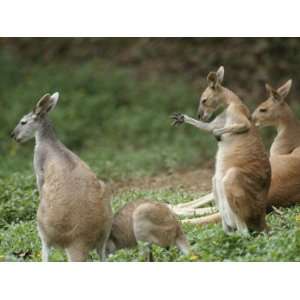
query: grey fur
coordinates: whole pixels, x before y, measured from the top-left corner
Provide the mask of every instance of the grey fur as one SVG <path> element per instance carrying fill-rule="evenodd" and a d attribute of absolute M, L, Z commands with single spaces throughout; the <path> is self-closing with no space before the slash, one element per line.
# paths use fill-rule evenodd
<path fill-rule="evenodd" d="M 32 112 L 24 116 L 14 130 L 11 136 L 21 143 L 35 137 L 36 142 L 33 161 L 37 184 L 40 196 L 40 202 L 37 214 L 38 231 L 42 242 L 42 255 L 43 261 L 48 261 L 49 251 L 52 246 L 65 249 L 69 260 L 74 261 L 85 261 L 90 251 L 96 248 L 102 260 L 105 260 L 105 247 L 111 229 L 112 213 L 109 194 L 105 186 L 79 157 L 64 146 L 57 138 L 47 114 L 54 108 L 60 95 L 56 93 L 51 96 L 47 94 L 40 99 Z"/>

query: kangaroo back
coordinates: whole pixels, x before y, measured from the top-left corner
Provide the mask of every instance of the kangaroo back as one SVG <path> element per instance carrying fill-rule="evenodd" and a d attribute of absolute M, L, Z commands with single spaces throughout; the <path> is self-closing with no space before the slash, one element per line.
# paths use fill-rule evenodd
<path fill-rule="evenodd" d="M 130 248 L 136 246 L 138 241 L 142 241 L 151 244 L 153 243 L 166 248 L 175 244 L 183 253 L 187 253 L 189 246 L 184 234 L 177 219 L 166 205 L 148 200 L 140 199 L 142 200 L 132 201 L 127 204 L 116 213 L 113 220 L 112 230 L 109 239 L 107 252 L 112 252 L 121 248 Z"/>
<path fill-rule="evenodd" d="M 139 205 L 135 210 L 133 214 L 133 226 L 136 239 L 142 241 L 156 244 L 162 247 L 166 248 L 173 245 L 177 245 L 183 253 L 187 253 L 188 248 L 188 244 L 180 225 L 177 219 L 168 207 L 164 204 L 153 202 L 147 202 Z"/>
<path fill-rule="evenodd" d="M 105 193 L 105 185 L 99 181 L 94 173 L 89 169 L 87 165 L 71 152 L 67 150 L 60 156 L 53 156 L 45 161 L 44 166 L 44 182 L 41 189 L 41 200 L 38 212 L 38 222 L 47 234 L 49 242 L 66 247 L 75 240 L 80 239 L 84 243 L 91 244 L 90 247 L 95 247 L 96 242 L 102 231 L 109 231 L 112 215 L 109 197 Z"/>

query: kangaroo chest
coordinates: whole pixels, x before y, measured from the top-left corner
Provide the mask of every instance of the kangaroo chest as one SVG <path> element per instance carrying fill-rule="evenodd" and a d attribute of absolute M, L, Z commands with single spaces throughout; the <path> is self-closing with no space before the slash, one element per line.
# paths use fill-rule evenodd
<path fill-rule="evenodd" d="M 40 146 L 36 145 L 35 147 L 33 163 L 35 173 L 36 177 L 37 187 L 39 191 L 40 194 L 41 192 L 44 181 L 44 173 L 46 158 L 46 154 Z"/>
<path fill-rule="evenodd" d="M 225 141 L 223 137 L 222 136 L 223 140 L 218 143 L 218 148 L 216 156 L 215 165 L 215 177 L 221 180 L 224 176 L 228 167 L 227 165 L 228 155 L 230 152 L 231 141 L 229 140 L 233 137 L 227 136 Z"/>

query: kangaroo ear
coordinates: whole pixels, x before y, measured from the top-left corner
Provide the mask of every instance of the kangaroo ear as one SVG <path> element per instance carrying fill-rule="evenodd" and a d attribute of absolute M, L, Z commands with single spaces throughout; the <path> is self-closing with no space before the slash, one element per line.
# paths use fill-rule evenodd
<path fill-rule="evenodd" d="M 217 72 L 210 72 L 207 77 L 207 80 L 210 87 L 215 88 L 217 85 L 222 83 L 224 76 L 224 68 L 222 65 L 218 70 Z"/>
<path fill-rule="evenodd" d="M 54 109 L 58 101 L 59 97 L 59 93 L 57 92 L 52 95 L 48 94 L 45 94 L 38 102 L 33 110 L 36 115 L 40 116 L 44 115 L 48 113 Z"/>
<path fill-rule="evenodd" d="M 207 77 L 207 80 L 210 87 L 214 88 L 216 86 L 217 82 L 217 76 L 215 72 L 210 72 Z"/>
<path fill-rule="evenodd" d="M 277 89 L 277 93 L 279 94 L 282 100 L 284 100 L 288 94 L 291 88 L 292 84 L 292 79 L 288 80 L 287 82 Z"/>
<path fill-rule="evenodd" d="M 274 90 L 267 82 L 265 85 L 266 90 L 269 95 L 273 95 L 272 94 Z"/>
<path fill-rule="evenodd" d="M 281 101 L 281 97 L 279 93 L 270 85 L 267 83 L 266 82 L 265 87 L 269 97 L 271 97 L 273 100 L 274 101 L 276 102 Z"/>
<path fill-rule="evenodd" d="M 223 82 L 224 76 L 224 67 L 222 66 L 220 66 L 216 73 L 218 81 L 220 84 Z"/>

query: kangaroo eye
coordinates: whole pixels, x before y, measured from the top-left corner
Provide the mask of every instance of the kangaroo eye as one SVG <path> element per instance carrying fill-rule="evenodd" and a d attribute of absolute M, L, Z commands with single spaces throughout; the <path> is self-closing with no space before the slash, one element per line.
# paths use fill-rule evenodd
<path fill-rule="evenodd" d="M 28 122 L 26 121 L 22 121 L 20 122 L 22 126 L 23 125 L 24 125 Z"/>
<path fill-rule="evenodd" d="M 203 99 L 202 102 L 202 104 L 205 104 L 207 101 L 207 99 Z"/>
<path fill-rule="evenodd" d="M 259 111 L 263 113 L 268 111 L 266 110 L 268 109 L 263 108 L 262 107 Z"/>

